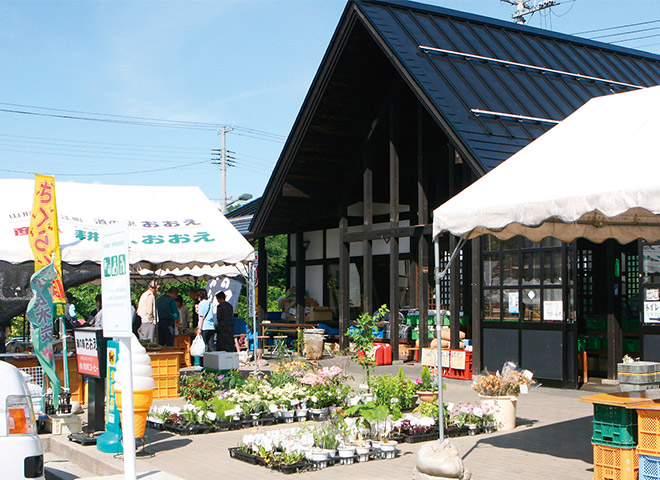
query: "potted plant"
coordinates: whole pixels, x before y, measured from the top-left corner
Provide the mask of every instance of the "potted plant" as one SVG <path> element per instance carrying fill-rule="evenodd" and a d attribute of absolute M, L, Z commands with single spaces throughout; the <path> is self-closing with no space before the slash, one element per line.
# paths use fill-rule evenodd
<path fill-rule="evenodd" d="M 421 402 L 433 402 L 437 400 L 438 396 L 438 380 L 437 376 L 432 376 L 427 366 L 424 366 L 421 372 L 421 376 L 416 380 L 417 388 L 417 394 Z"/>
<path fill-rule="evenodd" d="M 534 382 L 532 373 L 526 370 L 522 371 L 516 368 L 515 364 L 507 362 L 500 373 L 480 375 L 473 383 L 472 387 L 480 397 L 481 404 L 493 412 L 495 419 L 495 425 L 498 430 L 511 430 L 515 428 L 517 399 L 522 389 L 526 391 Z"/>
<path fill-rule="evenodd" d="M 367 379 L 367 385 L 369 385 L 370 376 L 373 371 L 375 364 L 373 356 L 369 354 L 373 347 L 373 344 L 376 338 L 377 324 L 385 315 L 390 310 L 383 304 L 373 316 L 367 312 L 360 315 L 356 321 L 356 325 L 349 329 L 348 335 L 355 346 L 355 353 L 353 357 L 362 367 L 365 371 Z"/>

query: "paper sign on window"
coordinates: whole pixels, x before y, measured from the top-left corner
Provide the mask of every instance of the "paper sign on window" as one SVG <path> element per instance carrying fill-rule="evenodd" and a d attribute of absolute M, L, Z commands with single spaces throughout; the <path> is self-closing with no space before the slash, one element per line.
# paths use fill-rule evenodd
<path fill-rule="evenodd" d="M 660 301 L 644 301 L 644 323 L 660 323 Z"/>
<path fill-rule="evenodd" d="M 451 353 L 450 364 L 452 369 L 465 370 L 465 364 L 466 354 L 464 350 L 458 351 L 452 350 Z"/>
<path fill-rule="evenodd" d="M 563 321 L 563 301 L 543 301 L 543 319 L 547 321 Z"/>
<path fill-rule="evenodd" d="M 519 312 L 519 293 L 517 292 L 509 292 L 508 295 L 508 313 L 513 314 L 518 314 Z"/>

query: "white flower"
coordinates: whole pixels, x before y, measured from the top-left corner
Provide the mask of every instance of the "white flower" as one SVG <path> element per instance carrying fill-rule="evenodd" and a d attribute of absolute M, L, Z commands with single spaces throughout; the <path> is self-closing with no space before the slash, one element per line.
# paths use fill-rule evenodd
<path fill-rule="evenodd" d="M 207 411 L 206 414 L 207 418 L 211 421 L 215 421 L 217 417 L 216 413 L 211 411 Z"/>
<path fill-rule="evenodd" d="M 472 412 L 473 414 L 479 418 L 481 418 L 483 415 L 483 411 L 481 408 L 477 407 L 475 407 Z"/>
<path fill-rule="evenodd" d="M 399 398 L 396 397 L 392 397 L 391 399 L 391 403 L 393 404 L 395 403 L 399 403 Z"/>
<path fill-rule="evenodd" d="M 187 411 L 191 411 L 195 410 L 195 406 L 191 404 L 185 404 L 183 408 L 184 412 Z"/>

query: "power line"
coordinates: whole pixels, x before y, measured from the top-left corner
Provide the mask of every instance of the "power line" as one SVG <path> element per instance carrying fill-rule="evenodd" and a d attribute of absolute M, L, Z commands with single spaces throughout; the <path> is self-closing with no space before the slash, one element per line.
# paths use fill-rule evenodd
<path fill-rule="evenodd" d="M 630 34 L 656 30 L 660 29 L 660 27 L 652 27 L 648 28 L 635 30 L 632 30 L 619 33 L 615 33 L 604 35 L 597 36 L 593 37 L 590 37 L 590 39 L 598 39 L 605 38 Z"/>
<path fill-rule="evenodd" d="M 66 176 L 111 176 L 130 175 L 148 173 L 152 173 L 176 169 L 184 168 L 204 163 L 208 163 L 208 159 L 204 161 L 191 163 L 175 166 L 156 169 L 144 170 L 140 171 L 122 172 L 98 173 L 72 173 L 54 172 L 53 175 Z M 0 171 L 4 172 L 26 174 L 31 175 L 35 174 L 35 172 L 4 169 L 0 169 Z"/>
<path fill-rule="evenodd" d="M 205 122 L 198 122 L 135 116 L 112 114 L 74 110 L 69 110 L 4 102 L 0 102 L 0 105 L 13 108 L 0 108 L 0 112 L 25 115 L 75 120 L 79 120 L 126 125 L 184 129 L 202 131 L 216 131 L 223 125 Z M 286 137 L 281 135 L 249 128 L 234 127 L 244 132 L 244 136 L 261 140 L 283 142 Z M 42 112 L 25 110 L 42 110 Z M 44 113 L 46 112 L 61 112 L 59 113 Z M 106 118 L 93 118 L 95 117 L 108 117 Z"/>
<path fill-rule="evenodd" d="M 650 35 L 620 40 L 610 42 L 612 43 L 621 43 L 638 40 L 649 38 L 651 38 L 660 37 L 660 34 L 656 34 L 652 35 Z"/>
<path fill-rule="evenodd" d="M 648 21 L 630 24 L 610 27 L 605 28 L 573 33 L 573 35 L 581 35 L 590 33 L 594 33 L 598 32 L 624 28 L 643 25 L 649 24 L 656 23 L 660 22 L 660 20 L 652 20 Z"/>

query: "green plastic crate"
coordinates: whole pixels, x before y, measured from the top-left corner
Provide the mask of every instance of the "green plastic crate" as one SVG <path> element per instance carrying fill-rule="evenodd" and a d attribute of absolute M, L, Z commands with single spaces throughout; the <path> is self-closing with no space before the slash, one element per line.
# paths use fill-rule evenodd
<path fill-rule="evenodd" d="M 417 314 L 407 314 L 406 319 L 406 323 L 411 326 L 415 326 L 419 324 L 419 315 Z"/>
<path fill-rule="evenodd" d="M 624 317 L 622 320 L 622 330 L 625 332 L 638 332 L 640 329 L 640 319 L 637 317 Z"/>
<path fill-rule="evenodd" d="M 624 352 L 637 353 L 641 352 L 640 351 L 640 339 L 638 338 L 623 338 L 623 343 L 622 347 Z"/>
<path fill-rule="evenodd" d="M 412 330 L 412 334 L 411 336 L 412 340 L 419 340 L 420 336 L 419 332 L 419 328 L 418 327 Z M 431 339 L 435 338 L 434 331 L 434 329 L 429 329 L 428 332 L 428 338 Z"/>
<path fill-rule="evenodd" d="M 621 448 L 634 448 L 637 444 L 637 412 L 622 407 L 594 404 L 594 414 L 592 443 L 596 444 Z"/>
<path fill-rule="evenodd" d="M 585 322 L 587 330 L 607 330 L 607 321 L 606 317 L 594 316 L 585 317 Z"/>
<path fill-rule="evenodd" d="M 584 336 L 585 340 L 586 344 L 585 343 L 586 350 L 590 351 L 597 350 L 607 350 L 607 337 L 601 336 Z"/>

